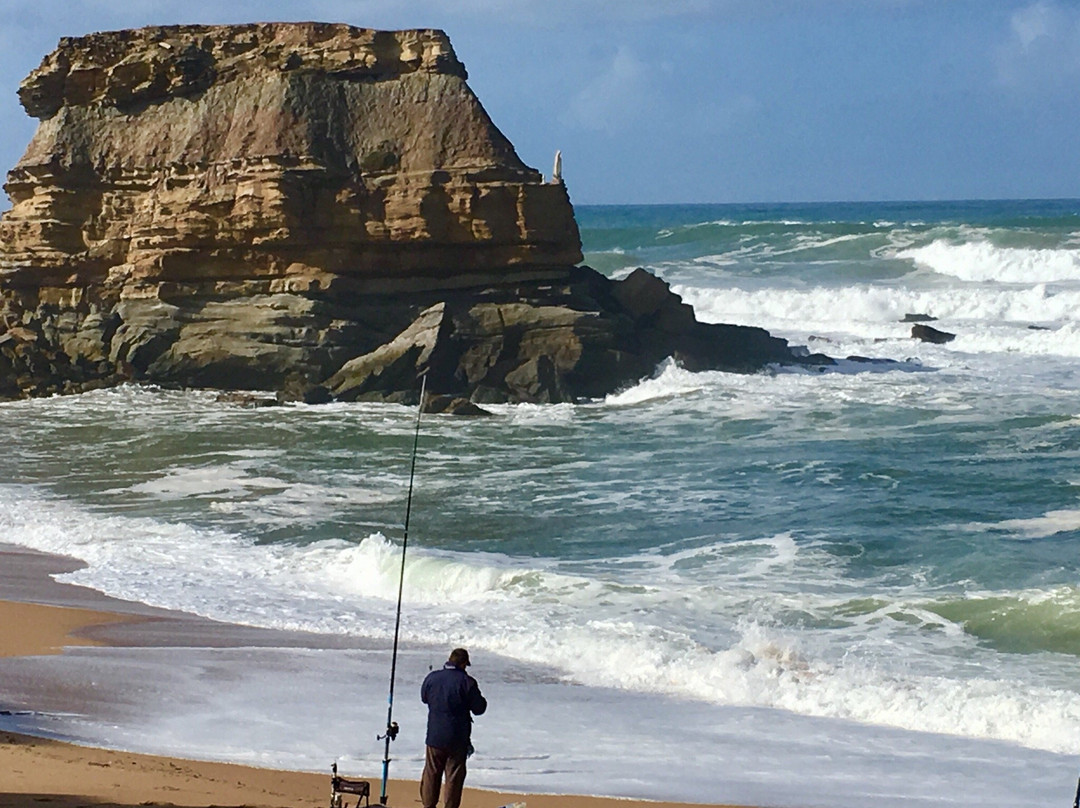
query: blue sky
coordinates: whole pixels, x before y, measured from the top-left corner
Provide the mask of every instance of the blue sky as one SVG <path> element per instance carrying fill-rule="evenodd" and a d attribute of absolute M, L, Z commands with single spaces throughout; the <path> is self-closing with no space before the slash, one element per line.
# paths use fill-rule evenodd
<path fill-rule="evenodd" d="M 638 203 L 1080 197 L 1080 0 L 311 0 L 230 0 L 4 0 L 0 10 L 0 167 L 16 163 L 35 127 L 16 101 L 17 84 L 64 35 L 150 24 L 312 19 L 383 28 L 436 27 L 447 31 L 470 74 L 470 84 L 526 162 L 548 173 L 555 148 L 564 153 L 564 174 L 575 203 Z"/>

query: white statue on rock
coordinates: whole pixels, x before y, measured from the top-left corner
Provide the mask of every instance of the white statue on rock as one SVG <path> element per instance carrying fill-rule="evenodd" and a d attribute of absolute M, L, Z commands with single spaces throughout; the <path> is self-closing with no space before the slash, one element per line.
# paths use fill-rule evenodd
<path fill-rule="evenodd" d="M 551 182 L 557 184 L 562 184 L 563 180 L 562 175 L 562 159 L 561 150 L 557 150 L 555 154 L 554 161 L 553 172 Z"/>

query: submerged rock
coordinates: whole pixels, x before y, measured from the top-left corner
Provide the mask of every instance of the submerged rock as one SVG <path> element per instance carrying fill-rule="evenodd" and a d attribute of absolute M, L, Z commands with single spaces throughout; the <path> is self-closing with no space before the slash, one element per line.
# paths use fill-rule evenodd
<path fill-rule="evenodd" d="M 827 356 L 799 357 L 762 329 L 702 324 L 666 284 L 641 269 L 617 283 L 581 266 L 580 238 L 566 187 L 524 164 L 466 84 L 466 71 L 440 30 L 380 31 L 317 22 L 226 26 L 168 26 L 66 38 L 19 87 L 23 107 L 41 122 L 25 154 L 7 177 L 12 206 L 0 219 L 0 398 L 74 392 L 129 380 L 196 387 L 274 391 L 287 400 L 405 400 L 415 395 L 417 370 L 427 369 L 432 392 L 484 401 L 564 401 L 602 395 L 645 375 L 667 355 L 691 369 L 757 370 L 769 363 L 821 364 Z"/>
<path fill-rule="evenodd" d="M 846 357 L 847 361 L 859 364 L 883 365 L 890 366 L 899 364 L 895 359 L 868 357 L 860 355 L 850 355 Z"/>
<path fill-rule="evenodd" d="M 219 403 L 229 404 L 250 409 L 282 406 L 282 402 L 275 397 L 242 391 L 226 391 L 219 394 L 215 400 Z"/>
<path fill-rule="evenodd" d="M 442 395 L 427 398 L 424 402 L 423 413 L 442 414 L 469 417 L 490 417 L 492 413 L 480 407 L 469 399 L 447 395 Z"/>
<path fill-rule="evenodd" d="M 945 344 L 955 339 L 955 334 L 939 330 L 930 326 L 922 325 L 913 325 L 911 332 L 911 337 L 922 341 L 937 344 Z"/>

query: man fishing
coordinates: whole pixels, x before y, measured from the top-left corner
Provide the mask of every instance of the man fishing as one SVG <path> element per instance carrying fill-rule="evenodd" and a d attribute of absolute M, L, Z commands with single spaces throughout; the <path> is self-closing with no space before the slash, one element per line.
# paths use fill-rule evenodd
<path fill-rule="evenodd" d="M 420 796 L 424 808 L 436 808 L 439 799 L 443 775 L 446 781 L 445 808 L 458 808 L 466 775 L 466 760 L 472 750 L 471 741 L 472 715 L 482 715 L 488 703 L 481 693 L 477 681 L 464 670 L 471 664 L 467 649 L 457 648 L 452 651 L 442 669 L 428 673 L 421 687 L 421 699 L 428 707 L 425 766 L 420 785 Z"/>

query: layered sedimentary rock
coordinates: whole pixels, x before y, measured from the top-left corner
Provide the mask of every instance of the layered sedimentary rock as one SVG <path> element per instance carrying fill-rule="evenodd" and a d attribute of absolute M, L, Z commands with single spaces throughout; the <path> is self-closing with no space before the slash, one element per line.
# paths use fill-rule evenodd
<path fill-rule="evenodd" d="M 430 380 L 436 391 L 493 400 L 561 400 L 604 393 L 674 353 L 690 366 L 753 369 L 764 361 L 795 361 L 783 342 L 753 330 L 733 332 L 702 324 L 666 289 L 639 278 L 615 284 L 582 267 L 579 235 L 565 186 L 524 165 L 466 84 L 466 72 L 443 33 L 429 30 L 384 32 L 327 23 L 151 27 L 65 39 L 20 86 L 19 97 L 27 112 L 41 120 L 37 132 L 4 186 L 13 204 L 0 220 L 0 397 L 75 391 L 128 379 L 178 385 L 279 391 L 291 396 L 393 398 L 415 387 L 416 362 L 388 358 L 410 340 L 432 340 Z"/>

